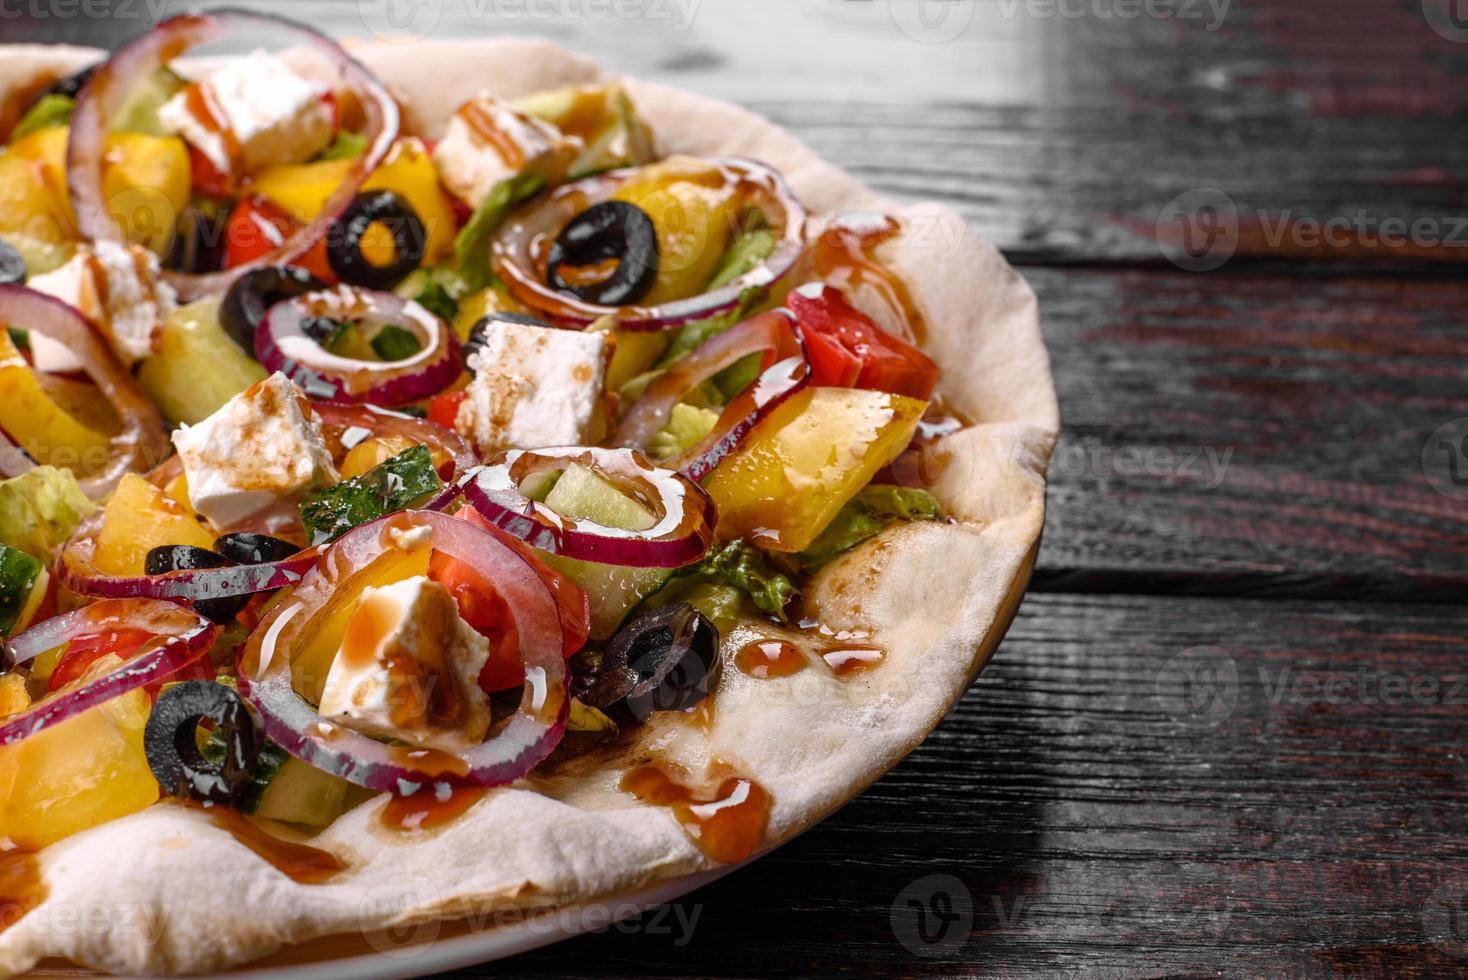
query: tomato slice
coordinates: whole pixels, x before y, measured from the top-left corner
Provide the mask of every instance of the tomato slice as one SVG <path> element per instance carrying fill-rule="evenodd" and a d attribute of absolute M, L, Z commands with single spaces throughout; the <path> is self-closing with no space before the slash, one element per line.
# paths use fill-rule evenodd
<path fill-rule="evenodd" d="M 786 303 L 800 325 L 815 385 L 878 390 L 924 400 L 930 399 L 939 378 L 939 368 L 921 350 L 883 329 L 847 301 L 840 291 L 828 285 L 821 285 L 818 292 L 808 287 L 792 291 Z"/>
<path fill-rule="evenodd" d="M 54 692 L 69 684 L 82 678 L 95 661 L 109 654 L 115 654 L 125 661 L 154 636 L 150 633 L 139 629 L 125 628 L 83 636 L 71 641 L 58 661 L 49 679 L 48 692 Z"/>
<path fill-rule="evenodd" d="M 212 160 L 192 145 L 187 145 L 191 164 L 192 185 L 195 192 L 203 196 L 219 199 L 226 199 L 232 196 L 231 180 L 217 168 Z"/>
<path fill-rule="evenodd" d="M 256 197 L 241 200 L 232 211 L 226 230 L 225 268 L 231 268 L 254 261 L 276 249 L 300 227 L 298 222 L 283 210 L 265 199 Z M 324 240 L 316 243 L 306 254 L 290 263 L 304 268 L 329 284 L 335 283 L 336 279 L 326 255 Z"/>
<path fill-rule="evenodd" d="M 432 398 L 427 404 L 427 419 L 449 430 L 454 430 L 457 416 L 461 406 L 467 397 L 467 391 L 460 390 L 441 394 Z"/>
<path fill-rule="evenodd" d="M 454 596 L 465 621 L 491 641 L 490 657 L 479 678 L 481 688 L 490 693 L 517 687 L 524 683 L 524 673 L 510 610 L 491 580 L 472 565 L 435 551 L 430 558 L 429 577 L 443 586 Z M 457 516 L 496 535 L 527 558 L 555 597 L 560 615 L 564 656 L 570 657 L 584 645 L 589 635 L 590 621 L 587 596 L 578 586 L 548 566 L 527 546 L 494 527 L 471 508 L 465 507 Z"/>

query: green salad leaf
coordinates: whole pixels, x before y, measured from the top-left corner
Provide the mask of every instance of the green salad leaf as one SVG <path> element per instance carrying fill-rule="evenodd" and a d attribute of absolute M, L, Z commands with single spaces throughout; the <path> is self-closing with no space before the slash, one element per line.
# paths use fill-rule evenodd
<path fill-rule="evenodd" d="M 759 609 L 785 620 L 785 608 L 799 591 L 787 576 L 775 570 L 763 554 L 744 541 L 733 541 L 705 556 L 702 561 L 676 574 L 670 583 L 647 601 L 648 608 L 657 608 L 673 601 L 686 601 L 694 605 L 712 621 L 732 626 L 741 596 L 747 595 Z"/>
<path fill-rule="evenodd" d="M 44 129 L 68 125 L 76 103 L 72 97 L 59 94 L 49 94 L 41 97 L 26 113 L 14 128 L 10 137 L 12 142 L 30 134 Z"/>
<path fill-rule="evenodd" d="M 452 325 L 458 317 L 460 303 L 469 293 L 468 285 L 454 269 L 441 267 L 415 269 L 394 291 L 398 296 L 415 301 L 439 318 Z"/>
<path fill-rule="evenodd" d="M 455 245 L 457 271 L 471 292 L 483 289 L 492 284 L 489 266 L 489 247 L 494 234 L 507 212 L 516 204 L 529 198 L 543 188 L 546 180 L 541 173 L 527 172 L 502 181 L 496 185 L 458 235 Z"/>
<path fill-rule="evenodd" d="M 314 546 L 336 539 L 353 528 L 392 513 L 426 502 L 443 487 L 428 449 L 420 444 L 404 451 L 367 472 L 316 494 L 301 505 L 302 520 Z"/>
<path fill-rule="evenodd" d="M 317 159 L 322 162 L 349 159 L 359 156 L 367 149 L 368 141 L 364 136 L 343 129 L 337 135 L 332 144 L 323 151 Z"/>
<path fill-rule="evenodd" d="M 38 559 L 20 550 L 0 544 L 0 637 L 8 636 L 26 610 L 37 582 L 44 572 L 44 566 Z"/>
<path fill-rule="evenodd" d="M 83 520 L 95 512 L 96 506 L 82 491 L 72 471 L 49 466 L 38 466 L 20 475 L 0 483 L 0 543 L 44 559 L 67 540 Z"/>
<path fill-rule="evenodd" d="M 667 424 L 649 440 L 646 450 L 649 457 L 655 461 L 666 460 L 689 451 L 703 441 L 713 429 L 721 414 L 716 410 L 680 403 L 674 406 Z"/>
<path fill-rule="evenodd" d="M 891 524 L 900 521 L 934 520 L 941 516 L 938 501 L 925 491 L 888 484 L 872 484 L 862 490 L 838 512 L 835 518 L 804 551 L 795 556 L 796 562 L 805 570 L 817 568 L 875 535 Z"/>

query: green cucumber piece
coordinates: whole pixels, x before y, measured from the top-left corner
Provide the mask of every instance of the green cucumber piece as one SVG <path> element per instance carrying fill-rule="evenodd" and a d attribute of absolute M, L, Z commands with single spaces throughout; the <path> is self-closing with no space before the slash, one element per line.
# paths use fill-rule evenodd
<path fill-rule="evenodd" d="M 387 515 L 425 502 L 444 488 L 427 447 L 418 445 L 392 457 L 366 473 L 348 480 L 315 495 L 301 505 L 302 520 L 315 546 L 335 539 L 355 527 Z"/>
<path fill-rule="evenodd" d="M 167 68 L 161 68 L 134 86 L 126 104 L 121 111 L 111 121 L 110 129 L 114 132 L 136 132 L 155 137 L 164 137 L 174 135 L 164 128 L 158 117 L 158 110 L 175 95 L 183 90 L 189 83 Z"/>
<path fill-rule="evenodd" d="M 341 813 L 349 784 L 345 780 L 317 769 L 288 755 L 274 770 L 260 794 L 253 813 L 256 817 L 312 827 L 329 826 Z"/>
<path fill-rule="evenodd" d="M 0 637 L 8 637 L 13 629 L 20 621 L 29 606 L 37 586 L 43 582 L 44 566 L 40 561 L 23 551 L 0 544 Z"/>
<path fill-rule="evenodd" d="M 416 335 L 405 329 L 390 324 L 382 327 L 370 340 L 371 349 L 383 362 L 396 362 L 408 360 L 422 351 L 422 344 Z"/>
<path fill-rule="evenodd" d="M 628 613 L 646 596 L 660 589 L 672 574 L 671 569 L 618 566 L 547 555 L 547 562 L 578 584 L 587 593 L 591 615 L 591 638 L 603 640 L 614 634 Z M 565 469 L 545 499 L 545 505 L 564 517 L 593 521 L 604 526 L 633 530 L 651 527 L 657 519 L 646 508 L 585 467 L 573 463 Z"/>

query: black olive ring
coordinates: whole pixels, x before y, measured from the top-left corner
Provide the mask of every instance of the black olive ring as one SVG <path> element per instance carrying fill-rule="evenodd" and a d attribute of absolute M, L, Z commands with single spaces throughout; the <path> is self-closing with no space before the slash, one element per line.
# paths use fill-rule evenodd
<path fill-rule="evenodd" d="M 150 576 L 179 571 L 222 568 L 238 564 L 222 554 L 210 550 L 188 545 L 170 545 L 151 548 L 145 556 L 144 571 Z M 250 599 L 249 595 L 199 599 L 193 602 L 194 611 L 216 623 L 227 624 L 232 623 Z"/>
<path fill-rule="evenodd" d="M 254 358 L 256 336 L 267 311 L 276 303 L 328 288 L 325 283 L 304 269 L 293 266 L 268 266 L 252 270 L 242 275 L 229 287 L 220 309 L 220 320 L 227 333 L 245 352 Z"/>
<path fill-rule="evenodd" d="M 608 643 L 595 673 L 576 680 L 571 693 L 585 704 L 600 709 L 621 708 L 639 722 L 645 722 L 653 712 L 691 709 L 705 699 L 713 690 L 721 669 L 719 632 L 712 622 L 688 603 L 675 603 L 639 616 L 619 631 Z"/>
<path fill-rule="evenodd" d="M 391 290 L 420 265 L 426 251 L 426 231 L 421 218 L 403 198 L 391 191 L 378 191 L 358 195 L 341 216 L 332 222 L 327 238 L 326 252 L 332 271 L 344 282 L 369 289 Z M 380 223 L 393 237 L 395 255 L 391 264 L 380 266 L 369 261 L 362 251 L 362 241 L 368 229 Z"/>
<path fill-rule="evenodd" d="M 586 302 L 609 306 L 623 306 L 636 303 L 646 295 L 654 285 L 660 267 L 660 252 L 655 226 L 647 213 L 635 205 L 621 201 L 605 201 L 582 212 L 569 222 L 554 242 L 548 258 L 548 285 L 559 291 L 569 293 Z M 610 259 L 618 260 L 617 268 L 601 282 L 571 285 L 561 274 L 562 266 L 589 266 Z"/>
<path fill-rule="evenodd" d="M 264 742 L 259 726 L 242 697 L 232 689 L 211 681 L 195 680 L 184 682 L 165 690 L 155 703 L 144 732 L 144 747 L 150 768 L 166 794 L 232 805 L 249 785 Z M 214 723 L 225 745 L 224 759 L 218 765 L 205 759 L 198 745 L 198 725 L 206 719 Z"/>
<path fill-rule="evenodd" d="M 0 240 L 0 284 L 24 283 L 27 277 L 27 268 L 24 259 L 18 251 L 7 242 Z"/>

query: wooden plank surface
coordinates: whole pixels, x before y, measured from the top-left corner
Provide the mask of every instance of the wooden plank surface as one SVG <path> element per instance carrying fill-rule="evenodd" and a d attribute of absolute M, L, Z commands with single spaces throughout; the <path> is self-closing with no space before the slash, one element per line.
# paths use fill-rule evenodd
<path fill-rule="evenodd" d="M 995 661 L 957 709 L 911 757 L 833 818 L 768 858 L 691 896 L 632 936 L 612 930 L 516 959 L 515 975 L 766 975 L 777 972 L 899 976 L 917 972 L 995 976 L 1329 975 L 1426 976 L 1462 971 L 1468 951 L 1468 918 L 1448 919 L 1443 902 L 1468 891 L 1468 846 L 1460 824 L 1468 802 L 1468 611 L 1428 605 L 1031 595 Z M 892 904 L 914 883 L 936 873 L 958 878 L 972 910 L 972 927 L 928 946 L 913 938 L 911 918 L 892 923 Z"/>
<path fill-rule="evenodd" d="M 1373 278 L 1030 269 L 1025 272 L 1039 294 L 1061 402 L 1065 430 L 1051 469 L 1050 512 L 1040 563 L 1039 584 L 1056 589 L 1401 597 L 1461 602 L 1468 598 L 1468 486 L 1454 486 L 1450 467 L 1459 455 L 1459 479 L 1468 476 L 1468 450 L 1432 434 L 1459 419 L 1458 438 L 1468 435 L 1468 288 L 1461 283 Z"/>
<path fill-rule="evenodd" d="M 1468 254 L 1468 142 L 1459 137 L 1468 84 L 1468 46 L 1434 32 L 1419 2 L 1303 0 L 1285 6 L 1265 0 L 1154 0 L 1177 17 L 1127 16 L 1129 0 L 741 0 L 269 0 L 252 6 L 296 17 L 343 36 L 456 38 L 509 34 L 548 36 L 620 70 L 744 103 L 772 117 L 880 190 L 904 200 L 936 197 L 952 204 L 1020 262 L 1165 262 L 1159 239 L 1171 245 L 1196 203 L 1185 197 L 1181 219 L 1169 207 L 1181 195 L 1220 190 L 1240 258 L 1307 256 L 1333 262 L 1461 263 Z M 114 16 L 0 20 L 2 38 L 113 44 L 165 13 L 194 5 L 176 0 L 89 0 L 88 10 L 109 3 Z"/>

